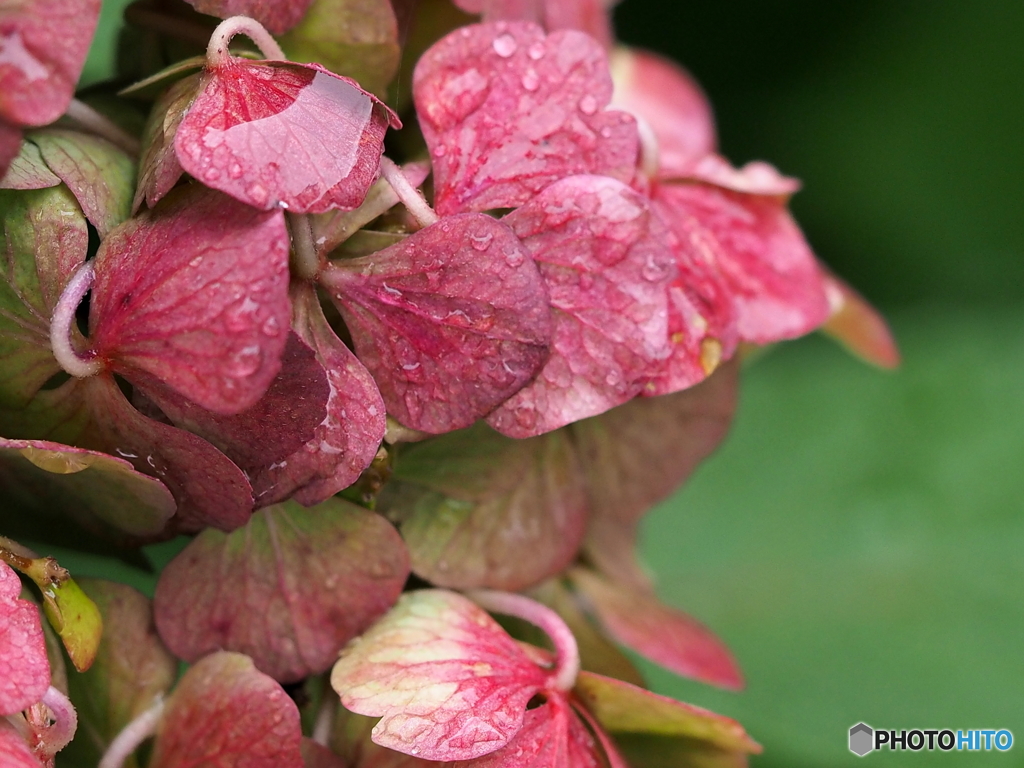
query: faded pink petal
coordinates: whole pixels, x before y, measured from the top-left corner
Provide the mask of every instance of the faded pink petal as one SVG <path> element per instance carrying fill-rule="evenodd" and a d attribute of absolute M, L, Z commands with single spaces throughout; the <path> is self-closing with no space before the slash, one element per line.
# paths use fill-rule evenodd
<path fill-rule="evenodd" d="M 374 376 L 390 415 L 409 428 L 440 434 L 472 424 L 525 385 L 545 361 L 552 332 L 547 292 L 535 264 L 508 226 L 481 213 L 448 217 L 371 256 L 336 261 L 320 275 L 351 331 L 358 357 Z"/>
<path fill-rule="evenodd" d="M 549 674 L 536 665 L 485 611 L 457 593 L 440 590 L 422 590 L 404 594 L 393 610 L 344 651 L 331 676 L 331 683 L 345 707 L 360 714 L 383 717 L 372 733 L 374 743 L 428 760 L 468 760 L 493 752 L 506 745 L 522 729 L 528 701 L 547 685 Z"/>
<path fill-rule="evenodd" d="M 184 173 L 174 149 L 174 138 L 181 123 L 198 93 L 201 83 L 201 73 L 195 73 L 178 80 L 159 96 L 152 108 L 142 136 L 142 149 L 139 160 L 138 181 L 132 205 L 132 214 L 136 214 L 144 201 L 150 209 L 175 186 Z"/>
<path fill-rule="evenodd" d="M 384 402 L 370 374 L 329 326 L 312 285 L 301 282 L 292 289 L 293 328 L 314 351 L 319 362 L 327 373 L 329 388 L 325 417 L 315 430 L 311 439 L 292 453 L 250 474 L 258 505 L 270 504 L 289 498 L 307 506 L 317 504 L 351 485 L 372 462 L 383 439 L 387 424 Z"/>
<path fill-rule="evenodd" d="M 298 23 L 314 0 L 185 0 L 199 12 L 226 19 L 232 16 L 241 15 L 254 18 L 275 35 L 283 33 Z"/>
<path fill-rule="evenodd" d="M 3 716 L 16 714 L 41 700 L 50 685 L 50 671 L 38 608 L 31 603 L 19 598 L 22 587 L 19 577 L 6 563 L 0 561 L 0 724 Z"/>
<path fill-rule="evenodd" d="M 304 768 L 300 750 L 301 732 L 298 709 L 286 692 L 272 679 L 255 669 L 250 659 L 237 653 L 218 652 L 203 659 L 188 670 L 168 700 L 149 764 L 150 768 L 192 768 L 200 766 L 236 766 L 240 768 Z"/>
<path fill-rule="evenodd" d="M 435 585 L 460 589 L 485 587 L 516 591 L 536 584 L 563 571 L 577 555 L 586 528 L 587 514 L 586 487 L 574 447 L 565 430 L 526 440 L 514 440 L 496 433 L 481 422 L 471 427 L 411 446 L 403 451 L 395 469 L 395 483 L 390 490 L 398 492 L 391 511 L 401 518 L 401 532 L 410 550 L 414 572 Z"/>
<path fill-rule="evenodd" d="M 612 86 L 606 54 L 594 39 L 577 31 L 560 31 L 546 36 L 540 27 L 526 22 L 501 23 L 467 26 L 443 38 L 424 54 L 414 71 L 414 97 L 435 173 L 435 206 L 442 216 L 465 210 L 483 210 L 521 206 L 557 179 L 584 173 L 605 175 L 629 183 L 635 174 L 638 144 L 635 120 L 624 112 L 605 110 L 611 98 Z"/>
<path fill-rule="evenodd" d="M 659 163 L 659 178 L 672 177 L 689 169 L 693 162 L 715 151 L 717 142 L 712 108 L 699 84 L 687 71 L 674 62 L 651 52 L 619 46 L 611 54 L 611 69 L 615 84 L 612 106 L 630 113 L 646 124 L 656 138 Z"/>
<path fill-rule="evenodd" d="M 21 0 L 15 3 L 5 2 L 0 9 L 0 120 L 23 126 L 40 126 L 54 121 L 64 112 L 71 99 L 88 51 L 98 19 L 101 0 Z"/>
<path fill-rule="evenodd" d="M 351 210 L 359 206 L 377 176 L 386 128 L 402 125 L 391 110 L 348 78 L 337 76 L 317 65 L 251 61 L 230 57 L 221 65 L 205 72 L 201 90 L 179 126 L 174 142 L 176 154 L 184 170 L 206 185 L 226 193 L 247 204 L 263 210 L 285 208 L 298 213 L 318 213 L 334 209 Z"/>
<path fill-rule="evenodd" d="M 43 768 L 42 764 L 35 756 L 25 741 L 9 722 L 0 717 L 0 768 Z"/>
<path fill-rule="evenodd" d="M 637 526 L 643 515 L 682 484 L 701 461 L 716 449 L 726 434 L 735 410 L 738 387 L 738 364 L 730 363 L 723 366 L 705 382 L 685 391 L 659 397 L 639 398 L 599 416 L 576 423 L 571 428 L 587 480 L 591 512 L 585 547 L 587 557 L 600 571 L 620 583 L 645 588 L 649 587 L 648 579 L 637 569 L 634 552 Z"/>
<path fill-rule="evenodd" d="M 619 405 L 639 393 L 646 380 L 655 374 L 669 354 L 667 287 L 676 274 L 666 226 L 651 212 L 644 198 L 624 185 L 607 177 L 577 176 L 554 183 L 536 198 L 504 218 L 537 262 L 550 293 L 554 327 L 552 355 L 535 379 L 505 402 L 488 419 L 488 423 L 506 435 L 519 438 L 540 434 Z"/>
<path fill-rule="evenodd" d="M 211 530 L 204 531 L 164 569 L 158 583 L 154 603 L 157 627 L 163 640 L 176 655 L 191 662 L 218 648 L 247 653 L 262 671 L 283 682 L 292 682 L 330 669 L 343 645 L 362 632 L 396 602 L 409 573 L 409 557 L 396 529 L 380 515 L 335 498 L 309 510 L 291 502 L 257 511 L 245 527 L 229 534 Z"/>
<path fill-rule="evenodd" d="M 229 531 L 245 523 L 253 507 L 251 487 L 241 470 L 205 440 L 184 431 L 145 417 L 132 407 L 110 375 L 103 374 L 79 381 L 76 395 L 87 403 L 91 417 L 89 430 L 82 440 L 90 446 L 128 460 L 137 470 L 160 480 L 171 492 L 178 504 L 177 512 L 171 523 L 181 532 L 193 532 L 209 526 Z"/>
<path fill-rule="evenodd" d="M 802 185 L 798 179 L 782 175 L 774 166 L 762 161 L 752 161 L 737 170 L 726 159 L 716 154 L 708 154 L 698 158 L 694 158 L 687 164 L 682 164 L 673 172 L 664 171 L 660 174 L 661 178 L 673 177 L 690 181 L 698 181 L 733 191 L 751 195 L 770 196 L 787 198 L 798 191 Z"/>
<path fill-rule="evenodd" d="M 827 272 L 824 278 L 830 309 L 830 316 L 821 330 L 827 335 L 835 339 L 855 355 L 869 363 L 889 370 L 900 365 L 900 353 L 888 325 L 880 313 L 843 280 Z"/>
<path fill-rule="evenodd" d="M 289 241 L 281 211 L 262 213 L 213 191 L 193 186 L 180 191 L 158 208 L 125 223 L 105 239 L 98 253 L 90 314 L 90 337 L 96 354 L 129 380 L 134 369 L 153 376 L 200 406 L 221 414 L 234 414 L 249 408 L 262 396 L 279 371 L 290 320 L 288 255 Z"/>
<path fill-rule="evenodd" d="M 329 391 L 327 374 L 311 349 L 291 332 L 282 357 L 282 368 L 265 393 L 254 405 L 236 415 L 224 416 L 210 412 L 163 386 L 157 381 L 136 376 L 135 383 L 174 424 L 206 439 L 250 476 L 283 459 L 303 446 L 326 416 Z"/>
<path fill-rule="evenodd" d="M 53 187 L 61 183 L 61 179 L 54 174 L 43 159 L 37 146 L 31 141 L 20 141 L 20 131 L 18 141 L 20 148 L 16 147 L 16 155 L 11 161 L 5 175 L 0 169 L 0 189 L 33 190 Z M 0 146 L 0 167 L 2 167 L 3 150 Z M 0 136 L 2 136 L 4 124 L 0 123 Z"/>
<path fill-rule="evenodd" d="M 604 578 L 590 570 L 579 568 L 572 570 L 571 578 L 609 635 L 627 647 L 678 674 L 729 689 L 743 688 L 743 679 L 738 667 L 727 647 L 708 629 L 693 618 L 659 601 L 653 593 Z"/>
<path fill-rule="evenodd" d="M 827 319 L 829 312 L 821 270 L 803 235 L 786 208 L 784 198 L 746 194 L 699 183 L 660 184 L 656 194 L 668 216 L 694 221 L 716 241 L 718 248 L 708 250 L 717 260 L 717 267 L 736 305 L 738 334 L 742 340 L 763 344 L 800 336 L 816 328 Z"/>

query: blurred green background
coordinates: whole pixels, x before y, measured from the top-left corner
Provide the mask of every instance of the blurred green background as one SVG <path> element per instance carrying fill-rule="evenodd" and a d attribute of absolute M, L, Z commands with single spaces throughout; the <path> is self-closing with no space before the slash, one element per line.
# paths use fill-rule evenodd
<path fill-rule="evenodd" d="M 1017 741 L 1009 753 L 874 753 L 864 760 L 889 765 L 1024 765 L 1024 210 L 1024 3 L 977 0 L 668 2 L 623 0 L 616 17 L 621 38 L 680 60 L 702 81 L 716 109 L 723 152 L 737 163 L 766 158 L 806 183 L 792 206 L 818 254 L 887 313 L 900 343 L 905 363 L 895 374 L 868 370 L 820 338 L 785 345 L 748 369 L 736 424 L 728 441 L 681 492 L 654 511 L 645 529 L 646 555 L 665 598 L 706 621 L 734 648 L 748 678 L 743 694 L 721 693 L 645 666 L 655 689 L 737 717 L 766 747 L 760 768 L 854 765 L 859 759 L 846 750 L 847 728 L 860 721 L 884 728 L 1010 728 Z"/>
<path fill-rule="evenodd" d="M 792 206 L 819 255 L 888 314 L 906 360 L 896 374 L 867 369 L 816 337 L 784 346 L 749 368 L 733 435 L 680 494 L 654 511 L 645 530 L 646 556 L 659 575 L 662 596 L 709 623 L 735 650 L 749 681 L 744 694 L 726 694 L 644 667 L 657 690 L 735 716 L 767 747 L 759 768 L 853 765 L 858 760 L 846 750 L 846 730 L 859 720 L 883 728 L 1010 728 L 1018 739 L 1010 753 L 881 753 L 865 758 L 872 763 L 1024 766 L 1024 192 L 1024 2 L 1005 0 L 780 0 L 708 1 L 624 0 L 616 13 L 621 38 L 662 52 L 686 64 L 703 83 L 716 108 L 723 152 L 737 163 L 766 158 L 806 183 Z M 115 23 L 126 0 L 105 0 L 103 25 L 83 80 L 96 81 L 111 71 Z"/>

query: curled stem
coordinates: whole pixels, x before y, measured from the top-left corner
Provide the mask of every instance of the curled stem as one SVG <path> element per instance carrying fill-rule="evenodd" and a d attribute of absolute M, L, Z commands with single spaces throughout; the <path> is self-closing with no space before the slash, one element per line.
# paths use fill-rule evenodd
<path fill-rule="evenodd" d="M 380 169 L 382 177 L 389 183 L 401 202 L 421 226 L 425 227 L 437 222 L 439 217 L 427 202 L 420 192 L 413 187 L 406 177 L 401 168 L 386 156 L 381 156 Z"/>
<path fill-rule="evenodd" d="M 124 762 L 144 741 L 155 733 L 163 713 L 165 705 L 162 697 L 157 697 L 153 704 L 128 723 L 112 741 L 98 764 L 98 768 L 120 768 Z"/>
<path fill-rule="evenodd" d="M 86 358 L 80 357 L 71 342 L 71 331 L 79 304 L 94 282 L 95 274 L 92 264 L 87 261 L 75 272 L 62 293 L 54 309 L 50 324 L 50 339 L 53 355 L 64 371 L 76 378 L 86 378 L 99 373 L 102 368 L 102 362 L 94 357 Z"/>
<path fill-rule="evenodd" d="M 60 691 L 51 685 L 39 703 L 28 710 L 30 727 L 33 731 L 33 738 L 37 743 L 36 750 L 46 759 L 51 758 L 70 743 L 76 733 L 78 721 L 76 710 L 68 698 Z M 40 704 L 48 711 L 49 717 L 36 711 Z M 46 724 L 46 721 L 52 719 L 52 723 Z"/>
<path fill-rule="evenodd" d="M 207 63 L 209 67 L 214 68 L 222 65 L 231 58 L 229 44 L 232 38 L 239 33 L 244 34 L 254 42 L 265 59 L 284 61 L 286 57 L 282 49 L 266 29 L 256 20 L 246 16 L 233 16 L 225 20 L 216 27 L 210 39 L 207 49 Z"/>
<path fill-rule="evenodd" d="M 80 127 L 109 141 L 133 157 L 138 157 L 141 150 L 140 141 L 123 130 L 108 118 L 85 103 L 77 99 L 72 99 L 64 115 Z"/>
<path fill-rule="evenodd" d="M 468 597 L 482 607 L 490 611 L 520 618 L 531 623 L 540 628 L 548 635 L 554 645 L 556 656 L 556 665 L 553 675 L 553 684 L 558 690 L 569 691 L 574 687 L 580 668 L 580 660 L 578 647 L 572 632 L 558 614 L 549 608 L 525 596 L 492 590 L 475 590 L 465 593 Z"/>

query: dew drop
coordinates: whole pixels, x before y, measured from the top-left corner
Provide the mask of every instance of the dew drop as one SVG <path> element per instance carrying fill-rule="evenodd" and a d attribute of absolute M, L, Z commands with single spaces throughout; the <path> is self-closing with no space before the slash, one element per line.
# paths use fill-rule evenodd
<path fill-rule="evenodd" d="M 545 45 L 539 41 L 531 45 L 528 51 L 528 56 L 535 61 L 540 60 L 545 55 Z"/>
<path fill-rule="evenodd" d="M 252 201 L 258 206 L 264 206 L 268 198 L 267 189 L 260 184 L 254 183 L 248 187 L 247 192 Z"/>
<path fill-rule="evenodd" d="M 229 374 L 234 377 L 244 377 L 253 374 L 260 366 L 262 359 L 261 351 L 259 345 L 251 345 L 241 349 L 230 356 L 227 363 L 226 369 Z"/>
<path fill-rule="evenodd" d="M 470 235 L 470 243 L 473 249 L 481 252 L 487 250 L 493 238 L 493 233 L 484 233 L 481 235 Z"/>
<path fill-rule="evenodd" d="M 434 156 L 440 158 L 445 157 L 447 153 L 447 149 L 446 145 L 442 144 L 437 146 L 434 152 Z"/>
<path fill-rule="evenodd" d="M 517 43 L 514 37 L 510 34 L 506 33 L 496 38 L 493 43 L 494 51 L 503 58 L 508 58 L 512 56 L 517 49 Z"/>
<path fill-rule="evenodd" d="M 520 267 L 524 261 L 524 255 L 520 250 L 515 249 L 505 254 L 505 262 L 509 267 L 514 269 Z"/>
<path fill-rule="evenodd" d="M 199 266 L 203 261 L 203 257 L 204 256 L 200 255 L 195 257 L 189 261 L 189 266 L 195 268 Z"/>
<path fill-rule="evenodd" d="M 612 129 L 607 126 L 603 126 L 600 131 L 600 135 L 604 138 L 610 138 L 612 135 Z"/>
<path fill-rule="evenodd" d="M 643 278 L 650 282 L 657 282 L 665 278 L 668 273 L 668 265 L 657 262 L 654 258 L 648 258 L 641 271 Z"/>
<path fill-rule="evenodd" d="M 211 182 L 218 180 L 221 176 L 221 172 L 217 169 L 212 167 L 204 173 L 203 177 L 206 181 Z"/>
<path fill-rule="evenodd" d="M 606 384 L 612 387 L 618 386 L 622 381 L 622 377 L 621 372 L 617 369 L 611 369 L 605 377 Z"/>
<path fill-rule="evenodd" d="M 598 106 L 597 99 L 593 96 L 588 94 L 581 98 L 578 105 L 581 112 L 582 112 L 586 115 L 592 115 L 596 113 Z"/>
<path fill-rule="evenodd" d="M 276 317 L 271 316 L 266 320 L 262 326 L 262 330 L 263 334 L 269 337 L 277 337 L 280 333 L 280 325 Z"/>
<path fill-rule="evenodd" d="M 242 173 L 242 169 L 239 163 L 235 163 L 230 166 L 229 172 L 229 176 L 233 179 L 237 179 L 241 177 Z"/>
<path fill-rule="evenodd" d="M 521 407 L 517 409 L 515 414 L 517 423 L 522 427 L 526 429 L 531 429 L 535 426 L 537 419 L 537 414 L 535 410 L 529 407 Z"/>
<path fill-rule="evenodd" d="M 525 90 L 532 92 L 537 90 L 539 86 L 539 78 L 535 70 L 531 68 L 526 72 L 522 78 L 522 85 Z"/>

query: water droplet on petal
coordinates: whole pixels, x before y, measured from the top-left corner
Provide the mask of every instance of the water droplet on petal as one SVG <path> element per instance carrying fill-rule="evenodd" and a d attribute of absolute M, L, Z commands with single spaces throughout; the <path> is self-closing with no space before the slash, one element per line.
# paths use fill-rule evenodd
<path fill-rule="evenodd" d="M 250 345 L 239 350 L 230 356 L 227 362 L 226 369 L 227 373 L 234 377 L 245 377 L 251 375 L 260 367 L 262 359 L 261 348 L 257 345 Z"/>
<path fill-rule="evenodd" d="M 264 206 L 268 198 L 267 190 L 262 185 L 255 183 L 248 187 L 247 192 L 254 203 L 258 206 Z"/>
<path fill-rule="evenodd" d="M 242 173 L 242 168 L 239 163 L 235 163 L 230 166 L 229 172 L 229 176 L 233 179 L 237 179 L 241 177 Z"/>
<path fill-rule="evenodd" d="M 434 151 L 435 157 L 441 158 L 447 155 L 447 147 L 443 144 L 439 144 Z"/>
<path fill-rule="evenodd" d="M 280 325 L 276 317 L 271 316 L 263 323 L 262 330 L 263 334 L 270 337 L 277 337 L 280 333 Z"/>
<path fill-rule="evenodd" d="M 504 58 L 509 58 L 514 54 L 518 47 L 515 38 L 510 34 L 506 33 L 496 38 L 493 43 L 494 51 L 500 56 Z"/>
<path fill-rule="evenodd" d="M 531 45 L 528 50 L 528 54 L 531 59 L 535 61 L 539 60 L 545 55 L 545 44 L 539 41 Z"/>
<path fill-rule="evenodd" d="M 206 181 L 211 182 L 218 180 L 221 176 L 221 172 L 215 168 L 210 168 L 205 172 L 203 176 Z"/>
<path fill-rule="evenodd" d="M 512 249 L 514 250 L 505 252 L 505 262 L 509 267 L 514 269 L 520 267 L 524 261 L 524 254 L 519 249 Z"/>
<path fill-rule="evenodd" d="M 588 94 L 581 98 L 578 105 L 581 112 L 587 115 L 591 115 L 595 114 L 598 108 L 598 104 L 596 98 L 593 96 Z"/>
<path fill-rule="evenodd" d="M 486 251 L 493 239 L 493 234 L 489 233 L 484 233 L 480 235 L 470 235 L 470 243 L 474 250 L 481 251 Z"/>
<path fill-rule="evenodd" d="M 522 76 L 522 85 L 525 90 L 530 91 L 536 91 L 539 86 L 539 78 L 535 70 L 531 68 Z"/>

